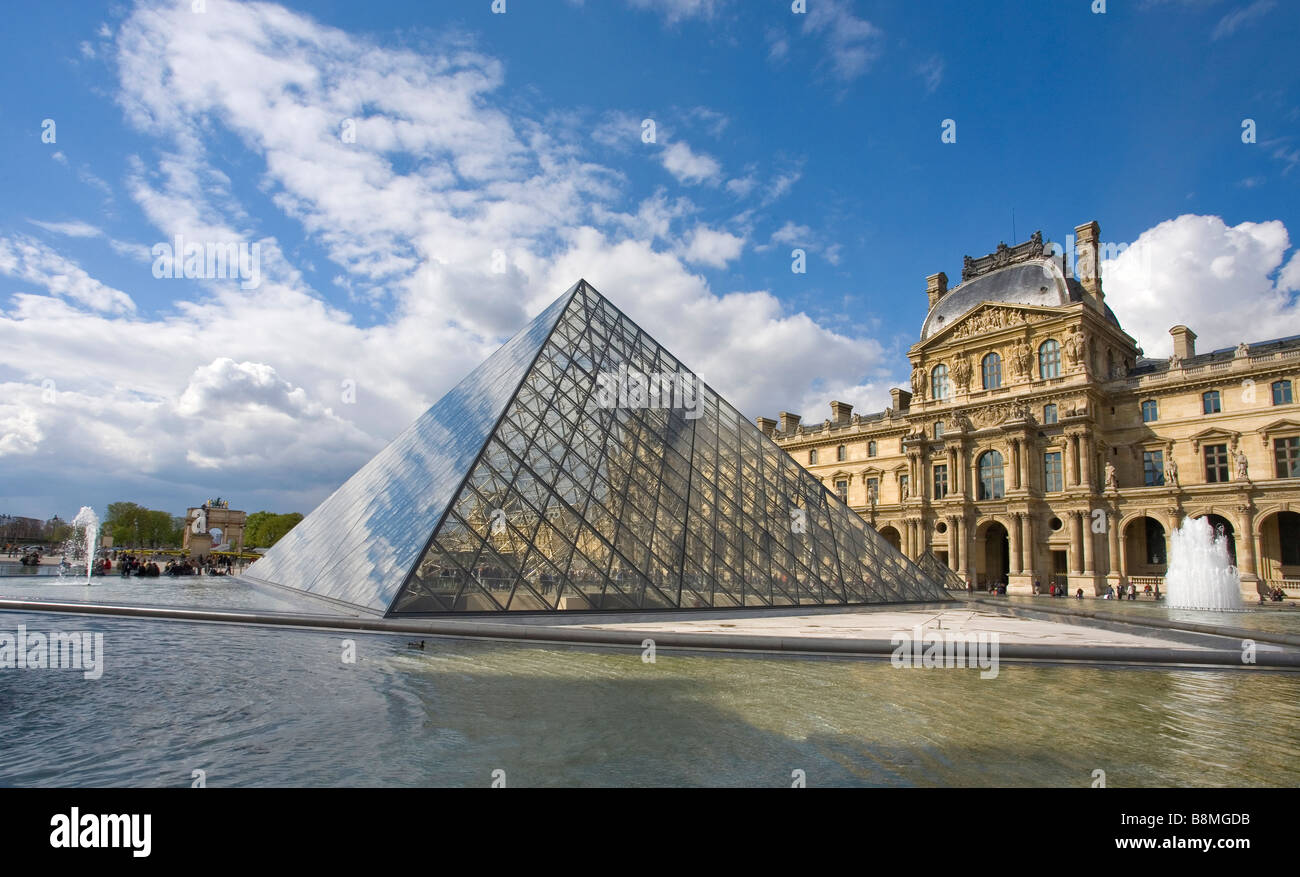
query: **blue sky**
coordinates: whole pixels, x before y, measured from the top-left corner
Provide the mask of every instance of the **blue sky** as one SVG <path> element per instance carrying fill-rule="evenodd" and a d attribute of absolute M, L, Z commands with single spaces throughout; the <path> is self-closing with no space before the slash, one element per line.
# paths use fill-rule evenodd
<path fill-rule="evenodd" d="M 820 421 L 833 397 L 876 411 L 908 376 L 906 353 L 925 314 L 925 276 L 943 269 L 956 284 L 963 254 L 980 255 L 1041 228 L 1051 241 L 1096 218 L 1106 242 L 1143 245 L 1141 264 L 1108 263 L 1107 301 L 1151 355 L 1167 355 L 1167 326 L 1183 321 L 1200 333 L 1202 349 L 1300 332 L 1300 263 L 1292 246 L 1300 184 L 1300 6 L 1271 0 L 1109 0 L 1099 15 L 1092 0 L 948 3 L 809 0 L 802 15 L 790 3 L 725 0 L 508 0 L 502 15 L 486 0 L 428 3 L 192 4 L 183 2 L 25 4 L 13 10 L 0 43 L 0 170 L 0 511 L 42 517 L 123 498 L 175 510 L 220 493 L 242 507 L 306 511 L 553 297 L 583 275 L 751 416 L 791 410 Z M 155 278 L 153 246 L 181 234 L 187 241 L 259 244 L 260 285 L 244 290 L 238 278 Z M 807 273 L 791 273 L 793 248 L 807 252 Z M 945 118 L 956 122 L 956 143 L 940 142 Z M 1256 143 L 1242 143 L 1244 119 L 1253 119 Z"/>

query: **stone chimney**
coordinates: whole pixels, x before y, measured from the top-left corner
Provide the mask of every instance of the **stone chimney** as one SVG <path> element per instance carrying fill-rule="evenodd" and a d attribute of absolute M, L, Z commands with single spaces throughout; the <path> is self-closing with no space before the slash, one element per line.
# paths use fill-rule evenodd
<path fill-rule="evenodd" d="M 947 287 L 948 279 L 945 273 L 941 272 L 927 277 L 927 291 L 929 306 L 931 310 L 947 292 Z"/>
<path fill-rule="evenodd" d="M 765 435 L 771 439 L 778 421 L 760 416 L 756 418 L 756 423 L 759 430 Z"/>
<path fill-rule="evenodd" d="M 845 426 L 850 424 L 853 405 L 836 401 L 831 401 L 830 404 L 832 414 L 831 421 L 834 426 Z"/>
<path fill-rule="evenodd" d="M 783 412 L 779 412 L 780 424 L 780 430 L 783 435 L 792 435 L 797 429 L 801 419 L 800 415 Z"/>
<path fill-rule="evenodd" d="M 1174 355 L 1181 360 L 1186 360 L 1195 356 L 1195 344 L 1196 334 L 1186 326 L 1177 325 L 1168 330 L 1173 340 Z"/>
<path fill-rule="evenodd" d="M 1076 276 L 1084 291 L 1086 301 L 1096 309 L 1104 312 L 1104 296 L 1101 283 L 1101 251 L 1100 232 L 1098 223 L 1094 221 L 1076 227 Z"/>
<path fill-rule="evenodd" d="M 890 392 L 891 396 L 893 410 L 896 412 L 907 411 L 910 407 L 910 402 L 912 397 L 911 393 L 900 388 L 892 388 Z"/>

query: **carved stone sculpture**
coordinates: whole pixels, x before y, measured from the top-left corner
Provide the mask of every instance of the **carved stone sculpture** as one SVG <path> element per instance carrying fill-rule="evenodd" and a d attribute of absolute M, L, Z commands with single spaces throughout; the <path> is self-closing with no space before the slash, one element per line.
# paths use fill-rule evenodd
<path fill-rule="evenodd" d="M 972 368 L 968 358 L 963 356 L 956 359 L 953 366 L 953 376 L 957 386 L 964 390 L 968 390 L 972 374 Z"/>

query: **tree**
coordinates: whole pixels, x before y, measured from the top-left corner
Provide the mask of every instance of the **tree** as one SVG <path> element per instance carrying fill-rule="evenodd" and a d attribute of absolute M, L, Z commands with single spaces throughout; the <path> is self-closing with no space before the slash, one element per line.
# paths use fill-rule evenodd
<path fill-rule="evenodd" d="M 182 541 L 184 520 L 162 510 L 152 510 L 130 502 L 117 502 L 108 504 L 108 513 L 101 530 L 112 536 L 115 546 L 123 548 L 168 548 L 179 547 Z"/>
<path fill-rule="evenodd" d="M 249 548 L 256 547 L 268 548 L 272 546 L 299 522 L 303 519 L 303 515 L 299 513 L 275 514 L 263 510 L 249 515 L 245 524 L 244 545 Z"/>

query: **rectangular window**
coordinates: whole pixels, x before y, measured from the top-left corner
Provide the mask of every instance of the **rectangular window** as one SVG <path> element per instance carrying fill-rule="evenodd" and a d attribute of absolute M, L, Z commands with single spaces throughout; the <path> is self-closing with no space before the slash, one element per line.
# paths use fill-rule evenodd
<path fill-rule="evenodd" d="M 1143 423 L 1158 421 L 1158 403 L 1154 400 L 1146 400 L 1141 405 L 1142 417 Z"/>
<path fill-rule="evenodd" d="M 1143 451 L 1143 463 L 1144 485 L 1148 487 L 1164 485 L 1163 451 Z"/>
<path fill-rule="evenodd" d="M 848 480 L 836 480 L 836 490 L 842 500 L 847 503 L 848 501 Z"/>
<path fill-rule="evenodd" d="M 937 500 L 945 498 L 948 494 L 948 470 L 946 465 L 935 465 L 933 468 L 933 498 Z"/>
<path fill-rule="evenodd" d="M 944 426 L 942 422 L 936 422 L 934 426 L 934 439 L 941 439 L 944 435 Z"/>
<path fill-rule="evenodd" d="M 1300 437 L 1275 438 L 1274 443 L 1276 467 L 1276 478 L 1293 478 L 1300 477 Z"/>
<path fill-rule="evenodd" d="M 1276 382 L 1272 384 L 1272 401 L 1274 405 L 1289 404 L 1292 402 L 1292 388 L 1291 381 L 1286 380 Z"/>
<path fill-rule="evenodd" d="M 1063 490 L 1062 452 L 1053 452 L 1044 454 L 1044 492 L 1059 492 Z"/>
<path fill-rule="evenodd" d="M 1229 467 L 1227 446 L 1222 444 L 1204 446 L 1205 470 L 1205 479 L 1207 483 L 1220 483 L 1229 481 Z"/>
<path fill-rule="evenodd" d="M 1209 391 L 1203 394 L 1203 414 L 1209 414 L 1221 412 L 1221 404 L 1220 393 L 1217 391 Z"/>
<path fill-rule="evenodd" d="M 869 501 L 878 501 L 879 497 L 878 486 L 879 482 L 879 478 L 869 478 L 867 481 L 867 495 Z"/>
<path fill-rule="evenodd" d="M 1056 424 L 1058 421 L 1058 414 L 1057 405 L 1051 403 L 1044 405 L 1043 412 L 1043 421 L 1044 425 Z"/>

